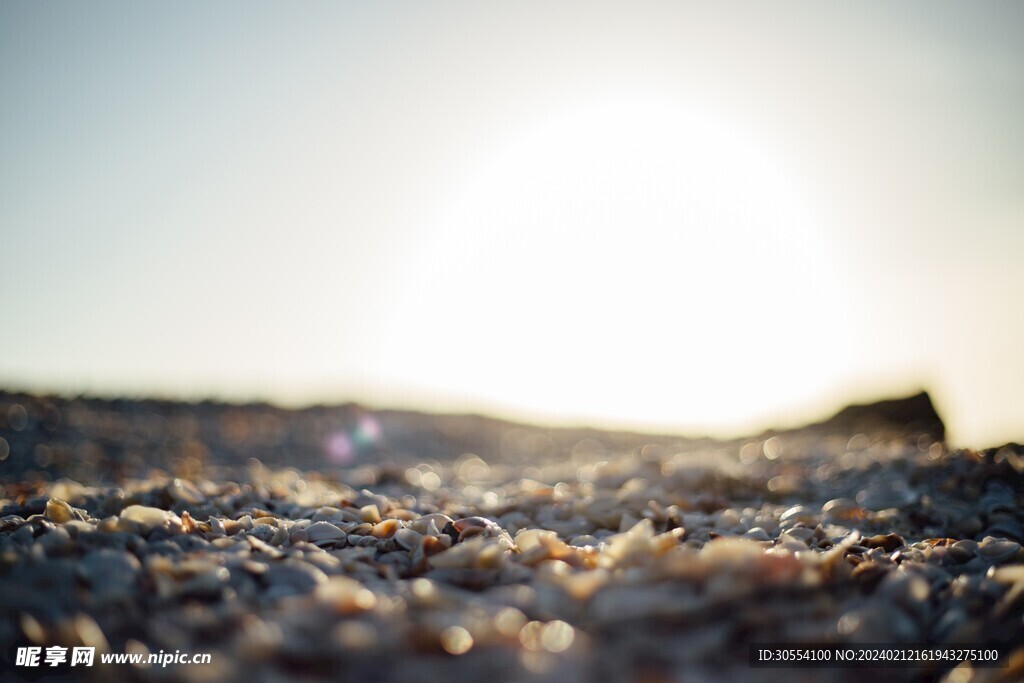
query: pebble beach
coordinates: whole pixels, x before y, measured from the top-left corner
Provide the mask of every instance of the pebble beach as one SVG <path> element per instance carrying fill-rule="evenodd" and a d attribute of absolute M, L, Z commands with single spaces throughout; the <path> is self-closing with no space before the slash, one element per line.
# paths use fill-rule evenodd
<path fill-rule="evenodd" d="M 819 424 L 727 441 L 521 425 L 473 416 L 435 416 L 343 406 L 287 410 L 271 406 L 61 398 L 0 391 L 0 671 L 6 680 L 161 681 L 202 682 L 371 681 L 797 681 L 908 680 L 956 683 L 1022 680 L 1024 665 L 1024 447 L 1012 444 L 977 451 L 951 448 L 927 395 L 850 408 Z M 990 647 L 1000 652 L 999 667 L 924 660 L 869 669 L 751 666 L 750 646 L 757 643 Z M 14 652 L 30 647 L 93 647 L 96 653 L 209 653 L 207 664 L 18 667 Z"/>

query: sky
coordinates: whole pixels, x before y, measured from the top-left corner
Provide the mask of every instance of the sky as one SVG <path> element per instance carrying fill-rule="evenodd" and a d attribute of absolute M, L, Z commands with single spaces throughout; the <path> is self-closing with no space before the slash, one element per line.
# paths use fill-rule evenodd
<path fill-rule="evenodd" d="M 1024 440 L 1024 275 L 1024 40 L 1024 5 L 1018 2 L 516 2 L 65 2 L 13 0 L 0 5 L 0 387 L 71 393 L 271 400 L 288 405 L 354 400 L 377 406 L 483 413 L 524 420 L 728 435 L 816 420 L 851 402 L 929 390 L 956 444 L 980 447 Z"/>

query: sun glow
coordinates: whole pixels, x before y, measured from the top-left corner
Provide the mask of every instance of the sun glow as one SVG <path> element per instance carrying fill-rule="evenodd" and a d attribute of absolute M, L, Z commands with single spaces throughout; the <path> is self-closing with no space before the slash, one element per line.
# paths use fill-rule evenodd
<path fill-rule="evenodd" d="M 385 360 L 397 377 L 417 378 L 423 386 L 445 386 L 473 397 L 473 402 L 522 409 L 533 418 L 640 420 L 650 424 L 727 428 L 776 416 L 756 413 L 759 406 L 804 403 L 834 384 L 845 370 L 832 265 L 816 235 L 812 202 L 780 160 L 730 122 L 680 104 L 614 101 L 582 104 L 548 116 L 503 141 L 473 172 L 452 187 L 413 273 L 408 296 L 399 303 Z"/>

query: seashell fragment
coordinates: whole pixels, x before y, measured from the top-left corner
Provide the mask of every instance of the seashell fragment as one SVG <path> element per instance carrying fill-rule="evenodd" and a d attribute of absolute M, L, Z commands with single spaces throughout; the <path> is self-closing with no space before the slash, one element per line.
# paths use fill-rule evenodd
<path fill-rule="evenodd" d="M 399 528 L 394 533 L 393 538 L 398 546 L 407 550 L 411 550 L 417 547 L 423 542 L 424 536 L 411 528 Z"/>
<path fill-rule="evenodd" d="M 822 517 L 825 521 L 832 522 L 857 522 L 862 520 L 869 514 L 859 505 L 854 500 L 846 498 L 838 498 L 826 502 L 822 507 Z"/>
<path fill-rule="evenodd" d="M 62 523 L 70 521 L 76 518 L 72 508 L 68 503 L 62 500 L 54 498 L 51 498 L 47 501 L 44 514 L 47 518 L 56 523 Z"/>
<path fill-rule="evenodd" d="M 784 527 L 789 527 L 799 523 L 815 526 L 818 522 L 818 514 L 809 507 L 801 505 L 796 505 L 783 512 L 779 519 L 780 524 Z"/>
<path fill-rule="evenodd" d="M 456 545 L 430 556 L 429 565 L 437 569 L 495 569 L 500 567 L 509 551 L 509 547 L 502 542 L 477 536 L 467 541 Z"/>
<path fill-rule="evenodd" d="M 905 540 L 900 536 L 894 533 L 888 534 L 881 534 L 865 538 L 860 541 L 861 545 L 867 548 L 880 548 L 886 552 L 890 552 L 906 545 Z"/>
<path fill-rule="evenodd" d="M 369 504 L 360 508 L 360 517 L 362 521 L 374 524 L 380 523 L 382 519 L 378 506 L 375 504 Z"/>
<path fill-rule="evenodd" d="M 291 533 L 291 542 L 296 543 L 304 541 L 312 543 L 319 547 L 343 545 L 347 538 L 347 534 L 334 524 L 323 521 L 312 523 L 305 528 L 297 529 Z"/>
<path fill-rule="evenodd" d="M 411 528 L 421 534 L 427 535 L 438 536 L 441 532 L 440 530 L 448 524 L 453 524 L 452 518 L 442 513 L 433 513 L 431 514 L 422 516 L 410 525 Z"/>
<path fill-rule="evenodd" d="M 401 526 L 400 522 L 396 519 L 388 519 L 382 521 L 374 526 L 370 532 L 373 537 L 381 539 L 391 538 Z"/>
<path fill-rule="evenodd" d="M 181 520 L 173 513 L 157 508 L 138 505 L 131 505 L 123 509 L 120 515 L 120 519 L 135 523 L 139 525 L 145 530 L 149 530 L 171 524 L 175 524 L 181 527 Z"/>

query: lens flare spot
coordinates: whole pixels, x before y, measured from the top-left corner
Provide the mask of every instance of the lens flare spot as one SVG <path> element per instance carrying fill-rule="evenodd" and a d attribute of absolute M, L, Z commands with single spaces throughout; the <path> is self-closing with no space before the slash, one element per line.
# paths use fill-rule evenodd
<path fill-rule="evenodd" d="M 380 424 L 372 414 L 363 414 L 349 427 L 336 429 L 328 433 L 323 442 L 323 450 L 325 459 L 332 464 L 343 466 L 353 464 L 359 455 L 373 449 L 380 443 L 382 436 L 382 430 Z"/>
<path fill-rule="evenodd" d="M 324 446 L 324 450 L 327 460 L 333 464 L 340 465 L 346 465 L 350 464 L 354 461 L 356 453 L 356 449 L 352 439 L 346 431 L 340 430 L 329 434 L 325 440 Z"/>

